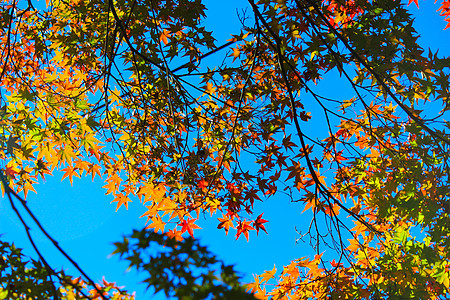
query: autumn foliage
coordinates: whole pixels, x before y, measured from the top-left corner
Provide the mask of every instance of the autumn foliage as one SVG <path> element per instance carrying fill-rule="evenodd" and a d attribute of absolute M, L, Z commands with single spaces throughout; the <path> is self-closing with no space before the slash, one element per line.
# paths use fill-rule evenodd
<path fill-rule="evenodd" d="M 207 15 L 207 7 L 199 0 L 74 1 L 48 0 L 45 8 L 34 7 L 33 1 L 0 1 L 1 168 L 10 188 L 26 197 L 40 179 L 60 171 L 64 180 L 84 176 L 103 178 L 106 193 L 113 196 L 114 210 L 127 209 L 129 205 L 145 205 L 146 227 L 181 242 L 184 238 L 193 237 L 200 228 L 196 223 L 200 215 L 210 216 L 220 230 L 248 240 L 269 232 L 269 222 L 263 214 L 253 213 L 255 204 L 268 198 L 284 196 L 312 213 L 311 225 L 302 238 L 315 249 L 312 256 L 298 259 L 258 275 L 247 289 L 261 299 L 380 299 L 400 297 L 423 299 L 443 299 L 450 295 L 450 247 L 449 156 L 450 142 L 448 117 L 450 60 L 420 46 L 408 4 L 397 1 L 376 1 L 250 0 L 239 31 L 230 33 L 229 39 L 220 45 L 202 21 Z M 353 93 L 349 98 L 323 96 L 320 85 L 333 77 Z M 443 0 L 439 12 L 450 28 L 450 1 Z M 314 133 L 305 129 L 313 119 L 321 119 L 322 128 Z"/>

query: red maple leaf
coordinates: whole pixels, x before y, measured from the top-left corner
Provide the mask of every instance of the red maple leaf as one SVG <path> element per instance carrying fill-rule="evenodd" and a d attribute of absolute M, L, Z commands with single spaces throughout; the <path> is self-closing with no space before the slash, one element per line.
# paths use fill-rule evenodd
<path fill-rule="evenodd" d="M 204 180 L 206 179 L 202 179 L 198 182 L 198 186 L 202 191 L 203 192 L 207 192 L 208 188 L 207 189 L 208 185 L 208 181 Z"/>
<path fill-rule="evenodd" d="M 193 229 L 201 229 L 200 227 L 193 223 L 198 219 L 193 219 L 189 218 L 188 220 L 183 220 L 180 225 L 179 223 L 178 225 L 182 227 L 181 229 L 181 233 L 183 233 L 187 231 L 191 236 L 192 237 L 194 238 L 193 233 Z"/>
<path fill-rule="evenodd" d="M 413 1 L 415 3 L 418 8 L 419 8 L 418 0 L 409 0 L 408 5 L 410 5 Z"/>
<path fill-rule="evenodd" d="M 268 234 L 263 224 L 268 222 L 267 220 L 263 219 L 262 220 L 263 213 L 260 215 L 259 215 L 253 223 L 253 225 L 257 232 L 257 236 L 259 234 L 259 230 L 261 229 Z"/>

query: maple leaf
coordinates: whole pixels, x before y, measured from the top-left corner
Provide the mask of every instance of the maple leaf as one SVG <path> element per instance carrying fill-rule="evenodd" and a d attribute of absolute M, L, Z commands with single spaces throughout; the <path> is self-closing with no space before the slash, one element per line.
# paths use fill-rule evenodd
<path fill-rule="evenodd" d="M 253 295 L 256 299 L 267 300 L 268 298 L 266 295 L 266 288 L 261 289 L 261 284 L 259 280 L 259 276 L 254 275 L 254 281 L 255 282 L 246 284 L 246 291 L 252 293 Z"/>
<path fill-rule="evenodd" d="M 152 182 L 148 182 L 143 185 L 139 190 L 138 195 L 141 198 L 144 194 L 144 198 L 143 202 L 144 204 L 148 201 L 152 200 L 157 202 L 163 199 L 166 192 L 165 186 L 163 184 L 159 184 L 155 186 Z"/>
<path fill-rule="evenodd" d="M 163 216 L 167 214 L 170 214 L 178 209 L 177 205 L 172 199 L 168 198 L 163 198 L 158 204 L 158 211 L 162 211 L 163 213 L 162 217 Z M 174 217 L 173 215 L 170 219 Z"/>
<path fill-rule="evenodd" d="M 259 276 L 262 277 L 261 282 L 261 283 L 266 282 L 271 279 L 274 278 L 275 275 L 277 270 L 275 264 L 273 269 L 269 271 L 270 270 L 265 271 L 262 275 Z"/>
<path fill-rule="evenodd" d="M 282 141 L 283 145 L 284 146 L 286 150 L 290 150 L 293 151 L 293 149 L 292 148 L 296 146 L 296 144 L 292 142 L 291 141 L 291 135 L 287 135 L 289 136 L 284 137 Z"/>
<path fill-rule="evenodd" d="M 61 180 L 64 180 L 64 178 L 68 177 L 71 184 L 72 186 L 73 184 L 73 176 L 77 176 L 75 177 L 81 178 L 80 174 L 77 171 L 78 168 L 74 167 L 70 165 L 60 171 L 63 171 L 64 173 Z"/>
<path fill-rule="evenodd" d="M 170 31 L 169 31 L 165 29 L 160 33 L 160 42 L 161 40 L 164 44 L 165 46 L 168 42 L 168 38 L 170 37 Z"/>
<path fill-rule="evenodd" d="M 103 188 L 107 188 L 107 190 L 106 194 L 110 194 L 111 193 L 115 194 L 119 187 L 122 180 L 115 172 L 110 178 L 106 179 L 107 184 L 104 186 L 103 187 Z"/>
<path fill-rule="evenodd" d="M 359 241 L 356 239 L 349 239 L 347 240 L 351 243 L 347 246 L 347 250 L 348 250 L 354 253 L 358 252 L 359 249 L 360 251 L 361 246 Z"/>
<path fill-rule="evenodd" d="M 331 265 L 336 268 L 337 267 L 342 267 L 343 265 L 343 263 L 337 263 L 334 258 L 333 261 L 330 262 Z"/>
<path fill-rule="evenodd" d="M 76 158 L 76 155 L 71 146 L 67 145 L 64 147 L 62 147 L 58 150 L 58 154 L 59 158 L 58 163 L 63 164 L 67 163 L 66 162 L 70 164 L 72 163 L 72 158 Z"/>
<path fill-rule="evenodd" d="M 202 229 L 197 225 L 193 223 L 198 219 L 187 218 L 189 219 L 187 220 L 182 220 L 181 224 L 178 224 L 178 226 L 181 226 L 181 233 L 188 232 L 192 238 L 194 238 L 193 233 L 193 229 Z"/>
<path fill-rule="evenodd" d="M 19 149 L 21 148 L 20 145 L 19 145 L 15 142 L 18 141 L 18 137 L 14 137 L 11 135 L 10 135 L 7 142 L 7 152 L 13 155 L 14 153 L 14 149 Z"/>
<path fill-rule="evenodd" d="M 336 216 L 339 215 L 340 207 L 337 203 L 333 203 L 330 207 L 330 205 L 325 205 L 324 208 L 324 212 L 328 215 L 332 216 Z"/>
<path fill-rule="evenodd" d="M 248 242 L 249 240 L 249 236 L 248 231 L 250 230 L 254 230 L 254 229 L 250 224 L 251 222 L 249 221 L 244 221 L 246 220 L 239 222 L 238 227 L 237 225 L 236 241 L 242 233 L 246 238 Z"/>
<path fill-rule="evenodd" d="M 259 230 L 262 229 L 267 235 L 267 232 L 263 224 L 269 222 L 266 220 L 262 219 L 262 217 L 264 213 L 263 213 L 259 215 L 253 223 L 253 227 L 256 229 L 257 233 L 257 235 L 259 234 Z"/>
<path fill-rule="evenodd" d="M 309 120 L 310 118 L 311 120 L 311 116 L 309 112 L 302 111 L 300 114 L 300 116 L 301 120 L 305 121 L 305 122 Z"/>
<path fill-rule="evenodd" d="M 83 172 L 84 171 L 88 170 L 90 164 L 89 163 L 85 161 L 80 159 L 81 160 L 78 160 L 74 161 L 75 165 L 75 169 L 76 168 L 80 170 L 80 176 Z"/>
<path fill-rule="evenodd" d="M 16 177 L 15 175 L 19 173 L 12 167 L 8 166 L 7 166 L 5 170 L 5 174 L 9 177 L 13 179 L 17 178 Z"/>
<path fill-rule="evenodd" d="M 218 226 L 216 227 L 219 229 L 224 228 L 227 236 L 230 227 L 235 228 L 233 223 L 231 219 L 226 215 L 224 215 L 223 218 L 218 218 L 218 219 L 220 222 Z"/>
<path fill-rule="evenodd" d="M 166 224 L 167 223 L 163 222 L 161 218 L 157 216 L 150 219 L 153 221 L 145 228 L 148 229 L 154 229 L 155 231 L 156 232 L 161 231 L 161 233 L 164 233 L 164 228 Z"/>
<path fill-rule="evenodd" d="M 88 150 L 90 154 L 95 156 L 98 160 L 99 158 L 99 150 L 104 147 L 100 145 L 101 143 L 99 140 L 94 137 L 94 134 L 90 133 L 89 134 L 85 134 L 87 135 L 80 140 L 81 144 Z"/>
<path fill-rule="evenodd" d="M 233 52 L 232 54 L 233 58 L 233 62 L 239 57 L 241 52 L 239 48 L 237 47 L 235 48 L 233 48 Z"/>
<path fill-rule="evenodd" d="M 91 165 L 90 163 L 87 171 L 88 175 L 90 173 L 92 176 L 92 180 L 93 182 L 96 174 L 100 177 L 102 177 L 101 174 L 100 169 L 101 171 L 101 166 L 92 163 Z"/>
<path fill-rule="evenodd" d="M 439 9 L 437 10 L 439 11 L 441 16 L 444 16 L 444 21 L 448 22 L 447 23 L 446 27 L 443 29 L 445 30 L 449 28 L 450 28 L 450 1 L 448 0 L 443 0 Z"/>
<path fill-rule="evenodd" d="M 254 282 L 250 283 L 249 282 L 246 286 L 246 291 L 249 292 L 254 293 L 261 289 L 260 286 L 259 276 L 255 275 L 253 275 L 254 277 Z"/>
<path fill-rule="evenodd" d="M 44 181 L 45 179 L 45 174 L 49 174 L 50 175 L 52 174 L 50 170 L 48 169 L 46 164 L 43 160 L 39 159 L 38 158 L 36 165 L 35 170 L 36 168 L 36 173 L 40 175 Z"/>
<path fill-rule="evenodd" d="M 301 166 L 301 164 L 292 160 L 291 159 L 292 165 L 292 166 L 286 168 L 287 171 L 290 171 L 289 176 L 288 174 L 287 180 L 289 180 L 291 178 L 295 178 L 296 183 L 297 182 L 300 182 L 302 177 L 304 176 L 305 172 L 304 173 L 305 168 Z"/>
<path fill-rule="evenodd" d="M 119 194 L 116 194 L 114 200 L 111 201 L 111 203 L 117 202 L 116 213 L 122 205 L 126 205 L 125 206 L 128 211 L 128 202 L 132 202 L 129 198 L 121 193 L 117 193 Z"/>
<path fill-rule="evenodd" d="M 168 231 L 167 230 L 166 235 L 170 238 L 175 239 L 175 240 L 180 242 L 184 240 L 184 239 L 181 234 L 182 234 L 182 232 L 175 229 L 172 229 Z"/>
<path fill-rule="evenodd" d="M 26 180 L 22 187 L 21 187 L 24 193 L 24 197 L 26 198 L 28 193 L 29 190 L 30 192 L 30 190 L 36 193 L 37 193 L 33 186 L 34 182 L 30 180 Z"/>
<path fill-rule="evenodd" d="M 204 193 L 207 192 L 208 183 L 209 182 L 204 179 L 202 179 L 198 182 L 198 186 Z"/>
<path fill-rule="evenodd" d="M 147 219 L 146 223 L 156 215 L 157 215 L 158 211 L 158 208 L 156 204 L 154 203 L 150 206 L 146 206 L 147 210 L 144 214 L 140 216 L 140 218 L 145 217 L 147 217 Z"/>
<path fill-rule="evenodd" d="M 208 82 L 207 81 L 206 86 L 203 86 L 204 91 L 205 91 L 204 93 L 208 95 L 214 95 L 216 91 L 216 88 L 212 83 Z"/>
<path fill-rule="evenodd" d="M 309 193 L 306 194 L 304 200 L 306 203 L 306 204 L 303 211 L 301 212 L 304 212 L 311 208 L 312 208 L 313 211 L 316 211 L 321 205 L 318 199 L 316 198 L 314 194 L 309 192 Z"/>

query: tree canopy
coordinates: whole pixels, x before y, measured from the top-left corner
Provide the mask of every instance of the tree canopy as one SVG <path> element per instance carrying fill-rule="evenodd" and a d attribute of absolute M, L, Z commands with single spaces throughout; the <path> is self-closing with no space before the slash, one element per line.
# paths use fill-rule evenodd
<path fill-rule="evenodd" d="M 251 298 L 250 292 L 260 299 L 446 299 L 450 294 L 450 188 L 449 83 L 450 59 L 420 45 L 409 5 L 418 5 L 418 1 L 354 0 L 247 0 L 248 10 L 240 12 L 240 31 L 231 33 L 222 45 L 204 22 L 209 10 L 201 0 L 75 0 L 47 0 L 46 6 L 27 0 L 0 1 L 1 165 L 3 188 L 11 203 L 26 206 L 26 197 L 40 178 L 62 171 L 63 179 L 86 176 L 103 178 L 106 193 L 114 196 L 115 210 L 127 209 L 131 202 L 139 202 L 146 207 L 146 230 L 134 232 L 130 238 L 116 244 L 118 254 L 131 262 L 130 266 L 149 273 L 147 284 L 181 299 L 207 298 L 212 295 L 224 299 Z M 312 247 L 312 255 L 257 275 L 244 293 L 233 268 L 221 263 L 194 240 L 198 217 L 208 215 L 221 231 L 249 240 L 267 232 L 265 215 L 253 213 L 255 203 L 282 196 L 312 212 L 311 224 L 301 238 Z M 41 291 L 24 286 L 15 297 L 39 297 L 40 293 L 70 299 L 74 297 L 124 299 L 132 297 L 106 281 L 96 287 L 89 277 L 73 280 L 45 263 L 45 253 L 27 269 L 15 247 L 2 241 L 0 298 L 10 297 L 13 290 L 16 269 L 30 282 L 43 282 Z M 343 98 L 338 89 L 331 98 L 317 87 L 331 75 L 353 94 Z M 147 263 L 139 254 L 152 243 L 168 246 Z M 312 117 L 321 118 L 322 128 L 315 134 L 305 130 Z M 442 0 L 440 13 L 450 28 L 450 1 Z"/>

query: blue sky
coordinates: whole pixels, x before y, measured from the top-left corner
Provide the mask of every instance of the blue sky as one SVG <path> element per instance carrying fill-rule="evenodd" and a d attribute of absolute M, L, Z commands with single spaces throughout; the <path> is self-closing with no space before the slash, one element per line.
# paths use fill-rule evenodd
<path fill-rule="evenodd" d="M 106 195 L 102 187 L 105 183 L 98 177 L 93 183 L 91 178 L 74 179 L 73 187 L 68 180 L 61 182 L 61 174 L 57 173 L 35 187 L 38 194 L 30 193 L 28 199 L 29 206 L 49 232 L 72 257 L 94 280 L 99 281 L 104 275 L 108 281 L 115 281 L 129 291 L 136 291 L 137 299 L 147 298 L 152 294 L 144 292 L 144 286 L 137 283 L 143 279 L 133 272 L 125 273 L 126 263 L 119 262 L 117 257 L 107 258 L 114 249 L 113 242 L 121 240 L 122 236 L 130 234 L 133 228 L 142 228 L 146 220 L 138 218 L 145 212 L 145 207 L 135 198 L 126 211 L 124 207 L 115 212 L 116 204 L 110 204 L 112 196 Z M 301 204 L 290 203 L 286 197 L 272 197 L 261 203 L 255 204 L 255 217 L 264 211 L 264 218 L 270 221 L 265 225 L 269 235 L 261 232 L 257 238 L 255 233 L 251 231 L 249 243 L 242 236 L 237 242 L 232 231 L 227 237 L 224 231 L 216 229 L 218 223 L 215 218 L 201 217 L 198 223 L 203 229 L 195 231 L 195 236 L 214 253 L 228 264 L 235 264 L 237 270 L 244 274 L 244 281 L 248 282 L 252 280 L 252 274 L 259 274 L 266 270 L 272 269 L 275 263 L 279 270 L 293 259 L 314 254 L 309 246 L 303 243 L 295 243 L 298 236 L 294 228 L 305 229 L 310 220 L 310 214 L 300 214 L 303 209 Z M 420 10 L 413 3 L 410 7 L 416 17 L 415 27 L 421 35 L 419 43 L 435 51 L 440 48 L 440 54 L 450 55 L 450 30 L 443 31 L 445 24 L 436 12 L 439 5 L 429 0 L 419 2 Z M 246 7 L 246 1 L 210 1 L 205 2 L 209 10 L 206 25 L 219 36 L 219 43 L 229 38 L 228 33 L 237 33 L 236 7 Z M 12 241 L 28 255 L 35 255 L 26 237 L 25 232 L 10 207 L 7 199 L 3 198 L 0 202 L 0 233 L 4 233 L 3 240 Z M 70 274 L 77 275 L 74 269 L 37 230 L 33 229 L 33 233 L 41 250 L 54 268 L 64 268 Z M 313 88 L 325 95 L 329 93 L 336 97 L 335 91 L 339 89 L 339 82 L 330 76 L 320 85 Z M 305 128 L 306 132 L 312 132 L 321 127 L 321 116 L 316 107 L 311 106 L 313 118 Z M 339 96 L 345 97 L 345 89 Z"/>

